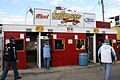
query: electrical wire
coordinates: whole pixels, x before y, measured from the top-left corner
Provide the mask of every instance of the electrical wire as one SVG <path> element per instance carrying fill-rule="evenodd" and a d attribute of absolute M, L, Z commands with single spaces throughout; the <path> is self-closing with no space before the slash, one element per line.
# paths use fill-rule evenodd
<path fill-rule="evenodd" d="M 95 6 L 89 11 L 91 12 L 97 7 L 99 0 L 97 1 L 97 5 L 96 3 Z"/>

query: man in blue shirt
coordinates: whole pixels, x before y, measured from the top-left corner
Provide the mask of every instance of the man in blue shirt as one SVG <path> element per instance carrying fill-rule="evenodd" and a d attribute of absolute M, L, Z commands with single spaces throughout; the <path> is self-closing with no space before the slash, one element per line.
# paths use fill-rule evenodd
<path fill-rule="evenodd" d="M 48 69 L 50 68 L 50 64 L 51 56 L 51 48 L 49 44 L 49 42 L 46 42 L 43 47 L 43 53 L 44 63 L 44 67 Z"/>

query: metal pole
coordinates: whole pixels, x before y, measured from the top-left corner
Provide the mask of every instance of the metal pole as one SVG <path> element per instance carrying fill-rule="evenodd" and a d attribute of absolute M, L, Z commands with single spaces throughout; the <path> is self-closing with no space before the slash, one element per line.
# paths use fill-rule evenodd
<path fill-rule="evenodd" d="M 102 7 L 102 11 L 103 23 L 105 21 L 104 18 L 104 4 L 103 0 L 101 0 Z"/>

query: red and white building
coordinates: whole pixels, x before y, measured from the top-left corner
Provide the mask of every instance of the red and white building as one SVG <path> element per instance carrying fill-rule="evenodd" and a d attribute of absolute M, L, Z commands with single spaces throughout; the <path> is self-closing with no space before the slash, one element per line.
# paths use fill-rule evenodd
<path fill-rule="evenodd" d="M 89 55 L 89 61 L 96 63 L 97 61 L 97 49 L 98 43 L 99 41 L 103 42 L 106 38 L 110 40 L 111 44 L 117 52 L 117 45 L 116 41 L 117 37 L 117 31 L 113 29 L 110 28 L 110 23 L 102 22 L 96 21 L 96 19 L 95 14 L 87 13 L 72 12 L 61 10 L 56 10 L 52 11 L 47 9 L 39 9 L 35 8 L 34 11 L 34 19 L 33 21 L 34 25 L 15 25 L 5 24 L 1 25 L 2 32 L 0 37 L 1 39 L 1 47 L 3 44 L 3 47 L 1 49 L 1 60 L 0 62 L 1 66 L 5 65 L 1 63 L 4 63 L 2 56 L 3 54 L 5 45 L 9 42 L 9 38 L 11 37 L 15 37 L 16 39 L 16 44 L 20 47 L 16 48 L 18 49 L 17 54 L 18 52 L 18 57 L 20 61 L 19 65 L 18 63 L 18 68 L 20 69 L 24 69 L 28 68 L 28 64 L 33 62 L 40 68 L 42 68 L 43 60 L 41 48 L 43 44 L 47 41 L 49 41 L 52 48 L 51 59 L 51 66 L 61 66 L 74 65 L 78 65 L 79 59 L 79 54 L 84 53 L 90 54 Z"/>

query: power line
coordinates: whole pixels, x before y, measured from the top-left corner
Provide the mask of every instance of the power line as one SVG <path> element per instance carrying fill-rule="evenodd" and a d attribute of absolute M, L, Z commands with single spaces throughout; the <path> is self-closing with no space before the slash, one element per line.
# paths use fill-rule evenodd
<path fill-rule="evenodd" d="M 91 9 L 90 13 L 91 12 L 96 8 L 99 3 L 99 2 L 98 0 L 96 5 L 95 3 L 95 6 Z"/>
<path fill-rule="evenodd" d="M 91 12 L 95 9 L 98 4 L 96 4 L 90 12 Z"/>
<path fill-rule="evenodd" d="M 112 6 L 116 6 L 120 5 L 120 3 L 116 2 L 114 2 L 110 4 L 106 4 L 105 7 L 106 9 Z"/>

